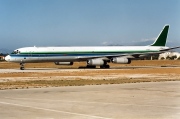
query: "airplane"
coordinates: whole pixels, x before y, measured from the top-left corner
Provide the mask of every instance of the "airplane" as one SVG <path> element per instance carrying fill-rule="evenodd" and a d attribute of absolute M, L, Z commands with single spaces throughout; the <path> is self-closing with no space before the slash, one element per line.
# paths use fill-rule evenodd
<path fill-rule="evenodd" d="M 179 46 L 170 48 L 165 46 L 169 28 L 169 25 L 165 25 L 163 29 L 160 33 L 156 39 L 153 44 L 146 46 L 94 46 L 64 47 L 27 47 L 15 49 L 11 54 L 5 57 L 5 61 L 11 62 L 20 63 L 20 70 L 24 70 L 25 69 L 24 64 L 27 63 L 51 62 L 53 62 L 57 65 L 73 65 L 74 62 L 86 61 L 87 63 L 86 69 L 87 68 L 96 68 L 96 66 L 100 66 L 100 68 L 109 68 L 111 67 L 107 64 L 111 62 L 113 63 L 126 64 L 130 64 L 132 59 L 134 58 L 138 58 L 149 55 L 158 54 L 165 52 L 172 49 L 180 48 Z"/>

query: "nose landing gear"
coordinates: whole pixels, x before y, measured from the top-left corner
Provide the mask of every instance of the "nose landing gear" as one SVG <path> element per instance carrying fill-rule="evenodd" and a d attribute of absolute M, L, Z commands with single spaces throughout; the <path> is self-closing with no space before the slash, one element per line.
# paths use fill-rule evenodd
<path fill-rule="evenodd" d="M 20 63 L 20 70 L 24 70 L 24 63 Z"/>

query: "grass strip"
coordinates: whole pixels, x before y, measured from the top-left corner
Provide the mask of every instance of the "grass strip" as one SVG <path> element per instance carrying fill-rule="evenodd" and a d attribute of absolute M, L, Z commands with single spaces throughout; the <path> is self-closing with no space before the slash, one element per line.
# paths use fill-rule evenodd
<path fill-rule="evenodd" d="M 9 89 L 13 89 L 36 88 L 49 87 L 53 87 L 70 86 L 79 86 L 90 85 L 94 85 L 111 84 L 116 84 L 131 83 L 135 83 L 148 82 L 152 82 L 169 81 L 180 81 L 180 79 L 118 79 L 104 80 L 106 79 L 100 80 L 90 80 L 84 79 L 80 79 L 78 80 L 36 80 L 20 81 L 16 81 L 4 82 L 0 82 L 0 90 Z"/>

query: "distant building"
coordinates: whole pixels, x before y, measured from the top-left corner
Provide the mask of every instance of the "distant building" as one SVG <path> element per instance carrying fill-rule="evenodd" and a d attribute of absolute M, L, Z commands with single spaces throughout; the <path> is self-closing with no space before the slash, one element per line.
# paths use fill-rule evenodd
<path fill-rule="evenodd" d="M 166 53 L 159 54 L 159 59 L 158 57 L 159 60 L 163 59 L 166 60 L 168 58 L 176 60 L 180 58 L 180 53 L 178 52 L 164 52 Z"/>
<path fill-rule="evenodd" d="M 4 56 L 0 56 L 0 60 L 4 60 L 6 58 Z"/>
<path fill-rule="evenodd" d="M 5 60 L 5 56 L 8 54 L 4 54 L 0 53 L 0 61 L 1 61 Z"/>

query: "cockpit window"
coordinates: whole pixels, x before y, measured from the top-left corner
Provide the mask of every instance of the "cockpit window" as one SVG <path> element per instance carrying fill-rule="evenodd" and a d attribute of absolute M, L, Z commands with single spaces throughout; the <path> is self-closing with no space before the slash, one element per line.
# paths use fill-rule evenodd
<path fill-rule="evenodd" d="M 14 51 L 10 54 L 17 54 L 16 51 Z"/>
<path fill-rule="evenodd" d="M 10 54 L 19 54 L 21 52 L 19 50 L 15 50 Z"/>

